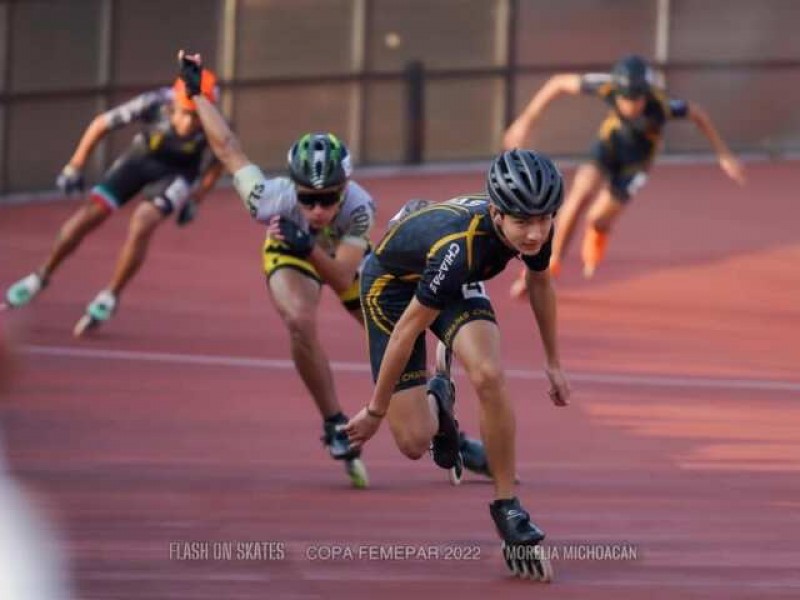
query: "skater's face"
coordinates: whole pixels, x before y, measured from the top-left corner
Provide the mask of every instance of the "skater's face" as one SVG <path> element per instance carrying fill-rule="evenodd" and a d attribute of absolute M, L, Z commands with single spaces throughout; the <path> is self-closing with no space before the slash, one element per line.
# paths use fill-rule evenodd
<path fill-rule="evenodd" d="M 647 99 L 644 95 L 636 97 L 625 97 L 618 94 L 615 99 L 617 109 L 622 117 L 626 119 L 633 119 L 639 117 L 643 112 L 645 108 Z"/>
<path fill-rule="evenodd" d="M 337 214 L 343 198 L 344 187 L 338 187 L 318 190 L 298 185 L 296 187 L 298 203 L 304 216 L 312 228 L 317 229 L 321 229 L 327 226 L 333 221 Z"/>
<path fill-rule="evenodd" d="M 175 101 L 170 120 L 173 128 L 178 136 L 183 137 L 190 135 L 199 130 L 201 124 L 195 111 L 184 109 Z"/>
<path fill-rule="evenodd" d="M 495 226 L 499 228 L 509 245 L 519 252 L 524 255 L 537 255 L 548 238 L 553 221 L 553 215 L 543 215 L 524 218 L 501 214 L 493 205 L 490 209 Z"/>

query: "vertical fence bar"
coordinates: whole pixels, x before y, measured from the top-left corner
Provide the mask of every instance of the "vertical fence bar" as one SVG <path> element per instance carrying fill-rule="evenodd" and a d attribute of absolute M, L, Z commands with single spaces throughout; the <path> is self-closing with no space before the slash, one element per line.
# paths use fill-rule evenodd
<path fill-rule="evenodd" d="M 218 51 L 218 71 L 223 81 L 230 84 L 222 95 L 220 105 L 223 113 L 228 119 L 231 124 L 235 124 L 235 116 L 234 87 L 236 76 L 236 56 L 239 9 L 238 0 L 221 0 L 223 13 L 220 26 L 217 53 Z"/>
<path fill-rule="evenodd" d="M 415 165 L 422 162 L 424 154 L 425 119 L 424 92 L 425 81 L 424 66 L 421 60 L 412 60 L 407 63 L 404 72 L 406 87 L 406 136 L 405 163 Z"/>
<path fill-rule="evenodd" d="M 4 37 L 5 41 L 5 62 L 2 66 L 3 92 L 6 96 L 2 118 L 0 122 L 0 138 L 2 145 L 2 161 L 0 165 L 0 194 L 6 194 L 9 190 L 8 175 L 10 170 L 8 165 L 10 144 L 9 138 L 11 103 L 10 99 L 11 85 L 11 76 L 13 60 L 13 28 L 12 24 L 14 13 L 14 2 L 9 2 L 4 5 L 6 13 Z"/>
<path fill-rule="evenodd" d="M 505 0 L 504 21 L 506 50 L 505 63 L 506 70 L 505 77 L 505 95 L 502 120 L 502 128 L 501 135 L 512 121 L 515 115 L 515 103 L 517 71 L 517 31 L 516 24 L 519 13 L 518 0 Z"/>
<path fill-rule="evenodd" d="M 655 60 L 660 64 L 666 65 L 669 59 L 669 41 L 671 8 L 671 4 L 670 0 L 656 0 L 657 4 L 655 48 Z M 658 73 L 661 85 L 666 86 L 667 82 L 665 69 L 659 69 Z"/>
<path fill-rule="evenodd" d="M 97 83 L 104 90 L 96 97 L 95 112 L 99 113 L 108 109 L 112 106 L 111 91 L 114 69 L 114 50 L 115 28 L 116 0 L 103 0 L 99 17 L 100 21 L 100 26 L 98 44 L 98 50 L 99 56 L 98 60 Z M 95 167 L 102 172 L 110 164 L 109 155 L 109 140 L 105 137 L 98 145 L 94 153 L 93 160 Z"/>
<path fill-rule="evenodd" d="M 363 75 L 365 70 L 366 61 L 367 27 L 367 0 L 353 0 L 352 26 L 353 36 L 351 43 L 351 69 L 358 77 L 352 92 L 352 101 L 350 105 L 349 130 L 346 135 L 351 154 L 357 158 L 359 162 L 363 162 L 363 142 L 364 110 L 365 84 Z"/>

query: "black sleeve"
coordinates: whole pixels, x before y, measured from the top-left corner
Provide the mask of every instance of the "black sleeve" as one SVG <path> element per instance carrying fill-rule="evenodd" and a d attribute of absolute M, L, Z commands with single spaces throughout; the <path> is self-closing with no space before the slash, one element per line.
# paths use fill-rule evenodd
<path fill-rule="evenodd" d="M 445 244 L 429 257 L 415 294 L 419 302 L 428 307 L 441 310 L 451 301 L 460 299 L 462 287 L 468 276 L 467 255 L 463 239 Z"/>
<path fill-rule="evenodd" d="M 580 90 L 582 94 L 596 96 L 602 98 L 606 98 L 612 90 L 612 85 L 611 76 L 606 73 L 589 73 L 581 76 L 580 83 Z"/>
<path fill-rule="evenodd" d="M 169 104 L 172 100 L 172 88 L 161 88 L 159 89 L 141 94 L 107 111 L 104 116 L 109 129 L 116 129 L 137 120 L 146 121 L 153 121 L 157 116 L 162 106 Z"/>
<path fill-rule="evenodd" d="M 549 266 L 552 250 L 552 243 L 554 232 L 554 228 L 552 226 L 547 240 L 540 250 L 536 255 L 529 256 L 522 255 L 521 258 L 529 270 L 540 272 L 546 270 Z"/>

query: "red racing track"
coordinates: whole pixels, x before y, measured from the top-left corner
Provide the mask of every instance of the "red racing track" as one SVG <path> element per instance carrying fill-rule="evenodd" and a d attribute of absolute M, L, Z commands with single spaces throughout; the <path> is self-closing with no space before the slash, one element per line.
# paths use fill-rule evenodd
<path fill-rule="evenodd" d="M 260 266 L 261 227 L 251 221 L 231 189 L 215 194 L 187 230 L 166 223 L 157 234 L 147 263 L 124 297 L 116 318 L 89 339 L 75 342 L 70 331 L 87 303 L 109 278 L 127 226 L 128 210 L 112 219 L 85 243 L 30 308 L 5 315 L 20 334 L 21 369 L 0 411 L 12 471 L 56 517 L 80 599 L 136 599 L 393 598 L 724 599 L 800 598 L 800 302 L 797 163 L 750 164 L 748 187 L 738 189 L 711 165 L 660 165 L 612 237 L 608 256 L 592 282 L 583 282 L 575 246 L 558 283 L 562 353 L 575 392 L 571 407 L 557 410 L 547 399 L 540 348 L 530 310 L 506 295 L 516 267 L 488 284 L 503 329 L 504 357 L 518 418 L 519 492 L 554 550 L 556 581 L 548 587 L 508 578 L 487 509 L 492 486 L 473 480 L 453 489 L 428 457 L 414 463 L 401 457 L 384 426 L 364 455 L 373 480 L 370 491 L 351 491 L 342 470 L 322 452 L 318 417 L 289 361 L 287 336 L 266 294 Z M 63 201 L 0 208 L 0 282 L 4 287 L 39 264 L 59 226 L 77 204 Z M 367 401 L 371 390 L 363 334 L 327 291 L 319 319 L 343 404 L 351 414 Z M 380 203 L 378 237 L 391 214 L 411 196 L 438 200 L 482 189 L 480 174 L 362 178 Z M 212 553 L 231 541 L 231 559 L 179 560 L 171 543 L 202 542 Z M 476 397 L 461 378 L 458 414 L 467 431 L 477 432 Z M 273 560 L 236 555 L 238 542 L 275 542 Z M 398 546 L 423 553 L 400 560 Z"/>

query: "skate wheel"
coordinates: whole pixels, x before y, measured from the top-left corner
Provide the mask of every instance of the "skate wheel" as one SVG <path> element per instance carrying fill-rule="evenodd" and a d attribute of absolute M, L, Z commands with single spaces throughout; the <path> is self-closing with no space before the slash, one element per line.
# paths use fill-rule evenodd
<path fill-rule="evenodd" d="M 503 556 L 506 566 L 514 577 L 542 583 L 548 583 L 552 582 L 554 575 L 552 564 L 547 554 L 546 548 L 540 545 L 519 545 L 509 546 L 503 542 L 502 547 Z"/>
<path fill-rule="evenodd" d="M 369 485 L 369 480 L 367 471 L 365 465 L 361 459 L 358 458 L 345 461 L 345 469 L 353 487 L 357 489 L 366 489 Z"/>
<path fill-rule="evenodd" d="M 76 324 L 74 328 L 73 333 L 74 337 L 79 338 L 83 336 L 86 332 L 93 328 L 97 325 L 97 321 L 90 316 L 85 314 L 79 320 Z"/>
<path fill-rule="evenodd" d="M 453 486 L 459 486 L 463 479 L 463 473 L 464 473 L 462 465 L 458 464 L 447 471 L 448 481 Z"/>

